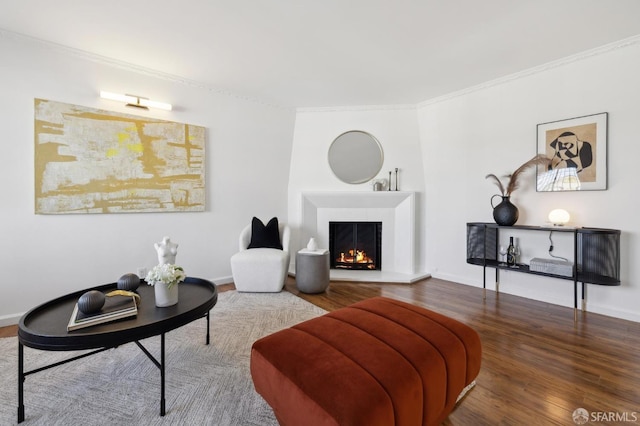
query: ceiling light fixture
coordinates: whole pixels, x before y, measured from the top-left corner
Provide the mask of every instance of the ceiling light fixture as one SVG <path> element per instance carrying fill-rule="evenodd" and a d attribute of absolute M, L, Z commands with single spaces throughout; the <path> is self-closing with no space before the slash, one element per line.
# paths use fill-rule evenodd
<path fill-rule="evenodd" d="M 172 105 L 168 103 L 160 102 L 151 100 L 147 98 L 142 97 L 135 95 L 123 94 L 111 93 L 113 92 L 100 91 L 100 97 L 104 99 L 112 100 L 116 101 L 125 102 L 127 106 L 134 107 L 142 109 L 147 109 L 152 108 L 161 109 L 169 111 L 172 110 Z"/>

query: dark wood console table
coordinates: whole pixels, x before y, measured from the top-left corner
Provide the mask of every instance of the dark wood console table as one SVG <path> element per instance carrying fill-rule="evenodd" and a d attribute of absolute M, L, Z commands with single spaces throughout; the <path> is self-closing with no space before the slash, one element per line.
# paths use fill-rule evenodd
<path fill-rule="evenodd" d="M 502 269 L 574 281 L 574 321 L 577 321 L 578 295 L 578 282 L 582 283 L 582 309 L 586 311 L 585 294 L 585 284 L 589 283 L 598 285 L 615 286 L 620 285 L 620 230 L 597 228 L 579 228 L 524 226 L 520 225 L 508 226 L 501 226 L 494 223 L 471 222 L 467 224 L 467 263 L 483 266 L 483 288 L 486 296 L 486 267 L 495 268 L 496 274 L 496 291 L 499 291 L 499 271 Z M 499 235 L 501 230 L 512 230 L 573 233 L 573 270 L 570 276 L 531 271 L 528 264 L 517 264 L 513 267 L 502 265 L 498 260 Z"/>
<path fill-rule="evenodd" d="M 106 323 L 68 332 L 67 325 L 77 300 L 86 290 L 75 292 L 50 301 L 27 312 L 20 320 L 18 330 L 18 423 L 22 422 L 25 416 L 24 401 L 24 383 L 26 376 L 73 361 L 134 341 L 145 354 L 160 369 L 161 383 L 160 415 L 165 416 L 165 333 L 185 325 L 197 319 L 206 317 L 207 325 L 206 344 L 209 344 L 209 312 L 217 302 L 218 295 L 216 286 L 209 281 L 188 276 L 185 281 L 179 285 L 179 302 L 175 306 L 159 308 L 155 306 L 154 289 L 143 281 L 137 291 L 141 298 L 136 317 Z M 67 351 L 92 349 L 96 350 L 53 364 L 29 371 L 24 371 L 24 346 L 42 350 L 55 351 Z M 161 335 L 160 361 L 155 359 L 138 340 Z M 90 288 L 105 292 L 115 289 L 116 283 Z"/>

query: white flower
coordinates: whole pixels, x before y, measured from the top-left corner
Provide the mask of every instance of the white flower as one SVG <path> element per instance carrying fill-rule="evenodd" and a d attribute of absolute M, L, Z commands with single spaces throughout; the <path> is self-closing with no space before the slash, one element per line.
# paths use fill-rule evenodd
<path fill-rule="evenodd" d="M 182 267 L 171 264 L 161 264 L 153 267 L 148 273 L 145 279 L 146 283 L 152 286 L 157 283 L 163 283 L 167 284 L 169 288 L 185 280 L 186 276 Z"/>

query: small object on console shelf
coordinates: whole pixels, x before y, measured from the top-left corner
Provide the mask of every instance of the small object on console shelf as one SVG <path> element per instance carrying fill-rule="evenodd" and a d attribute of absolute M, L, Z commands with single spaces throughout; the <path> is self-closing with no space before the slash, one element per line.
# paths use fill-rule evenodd
<path fill-rule="evenodd" d="M 514 243 L 514 239 L 511 235 L 509 245 L 507 249 L 507 265 L 510 267 L 516 267 L 516 249 Z"/>
<path fill-rule="evenodd" d="M 568 277 L 573 276 L 573 263 L 567 261 L 555 259 L 533 258 L 530 262 L 529 270 L 533 272 L 538 272 L 563 276 Z"/>

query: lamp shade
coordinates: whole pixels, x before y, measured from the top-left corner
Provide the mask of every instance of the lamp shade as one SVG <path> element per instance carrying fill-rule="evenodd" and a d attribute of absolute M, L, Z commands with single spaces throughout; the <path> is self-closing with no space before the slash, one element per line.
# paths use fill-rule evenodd
<path fill-rule="evenodd" d="M 564 225 L 568 223 L 570 219 L 570 214 L 566 210 L 562 209 L 554 209 L 549 213 L 548 218 L 553 225 L 560 226 Z"/>

